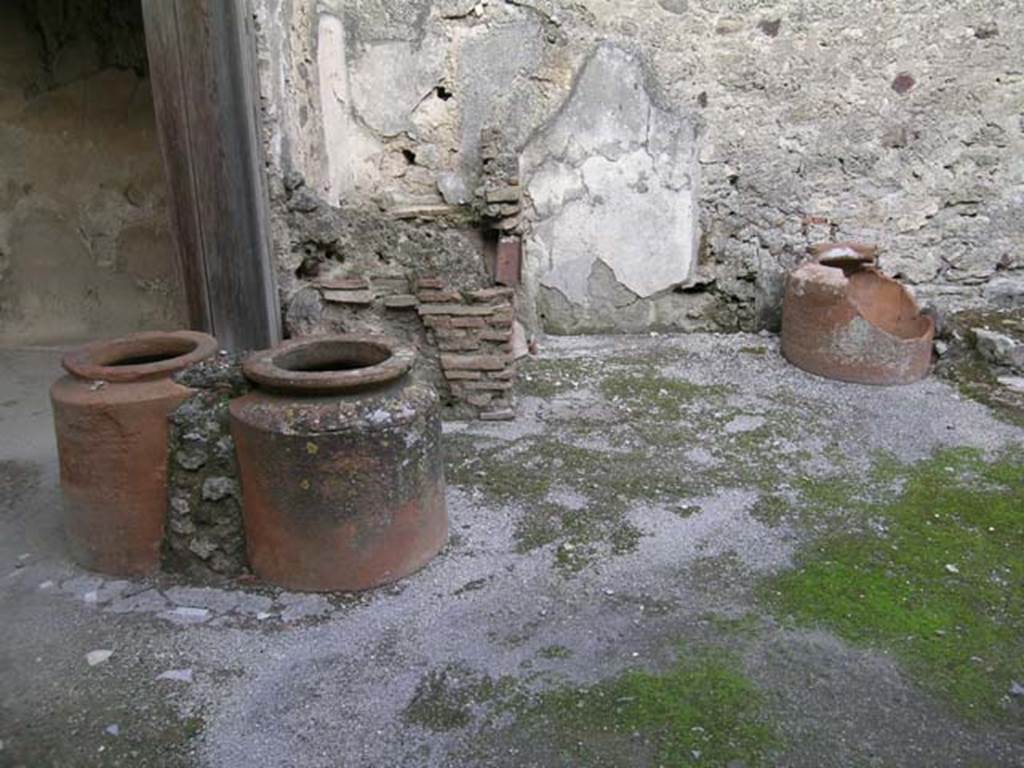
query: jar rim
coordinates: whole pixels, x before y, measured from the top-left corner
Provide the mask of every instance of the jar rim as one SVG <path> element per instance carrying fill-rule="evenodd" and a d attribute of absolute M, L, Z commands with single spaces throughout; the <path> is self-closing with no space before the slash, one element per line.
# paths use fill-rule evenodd
<path fill-rule="evenodd" d="M 272 348 L 254 353 L 242 363 L 245 377 L 258 386 L 288 394 L 306 395 L 339 394 L 355 392 L 392 382 L 404 376 L 412 367 L 416 354 L 413 348 L 389 337 L 368 335 L 338 334 L 297 339 L 286 341 Z"/>
<path fill-rule="evenodd" d="M 215 354 L 218 348 L 217 340 L 208 334 L 192 331 L 153 331 L 131 334 L 116 338 L 97 341 L 76 348 L 62 357 L 62 365 L 69 373 L 82 379 L 114 382 L 131 382 L 163 376 L 182 370 Z"/>

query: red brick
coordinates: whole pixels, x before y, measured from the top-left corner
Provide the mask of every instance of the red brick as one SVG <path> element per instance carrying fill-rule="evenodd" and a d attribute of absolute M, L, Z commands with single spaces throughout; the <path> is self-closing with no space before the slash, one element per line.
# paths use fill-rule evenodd
<path fill-rule="evenodd" d="M 418 277 L 416 283 L 417 289 L 441 289 L 445 287 L 445 282 L 439 277 Z"/>
<path fill-rule="evenodd" d="M 431 290 L 419 290 L 416 295 L 420 301 L 426 303 L 435 303 L 462 302 L 463 298 L 460 293 L 453 291 Z"/>
<path fill-rule="evenodd" d="M 362 277 L 326 277 L 321 279 L 317 280 L 317 285 L 322 288 L 332 290 L 361 290 L 369 287 L 368 281 Z"/>
<path fill-rule="evenodd" d="M 506 391 L 512 388 L 512 382 L 491 380 L 479 380 L 477 381 L 470 381 L 466 383 L 465 387 L 470 390 Z"/>
<path fill-rule="evenodd" d="M 507 355 L 464 355 L 442 354 L 441 359 L 442 368 L 446 370 L 458 369 L 463 370 L 497 371 L 505 369 L 509 361 Z"/>
<path fill-rule="evenodd" d="M 373 277 L 371 281 L 374 290 L 381 294 L 409 294 L 409 280 L 404 277 L 396 277 Z"/>
<path fill-rule="evenodd" d="M 501 237 L 498 243 L 495 261 L 494 277 L 497 284 L 507 286 L 518 286 L 520 282 L 522 254 L 522 241 L 520 237 L 513 236 L 509 237 Z"/>
<path fill-rule="evenodd" d="M 472 328 L 476 329 L 488 327 L 483 317 L 478 317 L 470 316 L 468 317 L 452 317 L 450 320 L 451 327 L 456 328 Z M 484 333 L 488 332 L 486 329 Z"/>
<path fill-rule="evenodd" d="M 437 338 L 443 338 L 447 339 L 458 338 L 464 338 L 469 334 L 468 330 L 455 328 L 451 324 L 444 327 L 434 329 L 434 333 Z"/>
<path fill-rule="evenodd" d="M 489 316 L 495 313 L 498 308 L 490 306 L 478 305 L 466 305 L 454 304 L 420 304 L 419 311 L 421 315 L 482 316 Z"/>
<path fill-rule="evenodd" d="M 489 378 L 497 380 L 514 380 L 517 375 L 517 369 L 514 363 L 501 371 L 490 373 L 488 374 Z"/>
<path fill-rule="evenodd" d="M 436 329 L 444 329 L 451 328 L 451 318 L 444 316 L 428 316 L 422 318 L 422 321 L 427 328 Z"/>
<path fill-rule="evenodd" d="M 472 337 L 465 337 L 453 339 L 439 339 L 437 343 L 438 348 L 444 352 L 468 352 L 477 350 L 480 346 L 479 340 Z"/>
<path fill-rule="evenodd" d="M 484 289 L 471 291 L 467 294 L 471 301 L 475 303 L 496 304 L 502 304 L 507 303 L 514 297 L 514 289 L 509 287 L 493 287 Z"/>
<path fill-rule="evenodd" d="M 491 341 L 504 343 L 510 341 L 512 336 L 512 330 L 510 327 L 506 329 L 502 328 L 490 327 L 481 332 L 480 338 L 485 341 Z"/>
<path fill-rule="evenodd" d="M 449 380 L 478 380 L 482 378 L 484 374 L 479 371 L 455 370 L 445 371 L 445 377 Z"/>
<path fill-rule="evenodd" d="M 505 325 L 510 326 L 514 319 L 514 314 L 511 307 L 498 307 L 488 318 L 488 323 L 495 326 L 500 326 Z"/>
<path fill-rule="evenodd" d="M 323 299 L 328 302 L 358 305 L 368 305 L 372 303 L 374 298 L 372 293 L 367 290 L 337 290 L 330 289 L 322 291 Z"/>

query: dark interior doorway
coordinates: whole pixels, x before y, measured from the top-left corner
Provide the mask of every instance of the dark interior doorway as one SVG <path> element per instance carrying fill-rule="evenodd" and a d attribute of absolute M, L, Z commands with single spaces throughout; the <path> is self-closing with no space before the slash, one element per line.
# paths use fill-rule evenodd
<path fill-rule="evenodd" d="M 182 292 L 175 268 L 174 246 L 168 211 L 168 193 L 156 131 L 140 0 L 7 0 L 0 4 L 0 345 L 54 344 L 143 330 L 183 327 L 186 323 Z"/>

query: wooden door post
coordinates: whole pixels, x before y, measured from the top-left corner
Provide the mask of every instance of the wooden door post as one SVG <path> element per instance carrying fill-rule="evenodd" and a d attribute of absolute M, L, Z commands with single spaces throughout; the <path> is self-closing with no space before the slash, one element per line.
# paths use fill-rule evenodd
<path fill-rule="evenodd" d="M 281 323 L 269 231 L 269 204 L 262 157 L 252 23 L 245 0 L 143 0 L 145 29 L 158 133 L 170 190 L 170 207 L 180 273 L 184 283 L 191 326 L 214 334 L 225 349 L 240 350 L 266 348 L 281 339 Z"/>

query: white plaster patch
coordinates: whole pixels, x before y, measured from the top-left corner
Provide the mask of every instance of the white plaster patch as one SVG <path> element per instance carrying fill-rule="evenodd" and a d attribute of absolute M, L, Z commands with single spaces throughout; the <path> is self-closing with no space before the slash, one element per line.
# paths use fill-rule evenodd
<path fill-rule="evenodd" d="M 638 297 L 646 298 L 690 280 L 695 266 L 699 236 L 696 209 L 697 155 L 694 131 L 684 117 L 662 110 L 647 93 L 642 65 L 633 55 L 613 47 L 603 47 L 587 62 L 565 107 L 523 154 L 527 187 L 538 221 L 527 243 L 530 264 L 537 268 L 539 283 L 560 292 L 569 301 L 613 316 L 622 300 L 611 300 L 590 281 L 597 260 L 609 267 L 616 281 Z"/>
<path fill-rule="evenodd" d="M 352 114 L 348 72 L 346 63 L 345 30 L 341 19 L 328 13 L 319 17 L 317 57 L 323 125 L 328 171 L 327 197 L 333 204 L 362 185 L 372 185 L 376 177 L 374 158 L 379 155 L 382 149 L 380 142 L 358 124 Z"/>
<path fill-rule="evenodd" d="M 370 44 L 351 64 L 349 86 L 352 107 L 358 117 L 382 136 L 392 137 L 412 128 L 411 114 L 443 77 L 445 47 L 437 42 L 427 40 L 421 46 L 396 40 Z"/>

